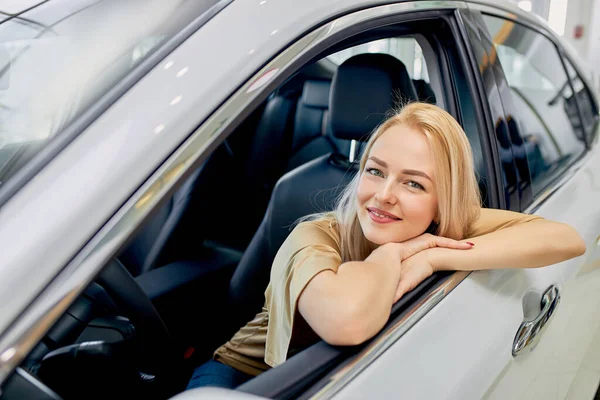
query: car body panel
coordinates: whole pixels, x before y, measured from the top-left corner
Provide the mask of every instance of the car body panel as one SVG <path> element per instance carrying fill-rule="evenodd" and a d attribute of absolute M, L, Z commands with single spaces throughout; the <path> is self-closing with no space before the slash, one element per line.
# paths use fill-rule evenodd
<path fill-rule="evenodd" d="M 311 29 L 349 11 L 383 4 L 375 1 L 294 2 L 290 0 L 235 1 L 203 26 L 124 95 L 0 209 L 0 243 L 4 244 L 0 257 L 0 332 L 5 333 L 18 317 L 24 327 L 35 322 L 21 314 L 81 249 L 131 197 L 188 136 L 256 72 L 291 43 Z M 525 384 L 536 377 L 545 388 L 550 375 L 542 377 L 540 356 L 559 346 L 566 358 L 569 354 L 568 342 L 558 343 L 569 323 L 596 317 L 591 311 L 582 313 L 575 303 L 561 307 L 537 348 L 528 354 L 513 359 L 511 352 L 513 338 L 523 318 L 523 297 L 529 290 L 540 294 L 551 284 L 559 285 L 565 304 L 574 291 L 595 294 L 596 305 L 600 296 L 591 289 L 597 278 L 600 252 L 595 248 L 600 224 L 600 153 L 596 145 L 565 177 L 535 212 L 541 216 L 572 224 L 585 239 L 589 249 L 585 256 L 538 270 L 499 270 L 474 272 L 389 349 L 337 394 L 338 398 L 396 397 L 400 394 L 410 398 L 503 398 L 528 394 Z M 506 6 L 508 10 L 533 23 L 539 23 L 516 7 Z M 595 334 L 591 330 L 580 341 L 588 344 Z M 210 398 L 210 391 L 198 391 L 198 398 Z M 78 281 L 77 270 L 73 268 L 71 279 Z M 456 7 L 467 3 L 453 1 Z M 595 210 L 586 215 L 580 210 Z M 581 364 L 580 356 L 572 361 Z"/>

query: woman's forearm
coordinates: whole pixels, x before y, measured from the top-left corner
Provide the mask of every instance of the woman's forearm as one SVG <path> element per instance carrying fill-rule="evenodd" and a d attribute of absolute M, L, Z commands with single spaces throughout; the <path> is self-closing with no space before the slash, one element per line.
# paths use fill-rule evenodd
<path fill-rule="evenodd" d="M 400 276 L 400 265 L 393 265 L 375 262 L 366 261 L 362 262 L 349 262 L 341 265 L 336 275 L 336 280 L 340 290 L 344 295 L 346 304 L 341 306 L 351 311 L 347 316 L 348 322 L 357 326 L 357 330 L 362 331 L 363 341 L 372 336 L 380 330 L 388 320 L 396 289 Z"/>
<path fill-rule="evenodd" d="M 508 268 L 534 268 L 554 264 L 583 254 L 586 249 L 585 243 L 574 229 L 568 225 L 547 220 L 537 220 L 496 231 L 482 236 L 467 239 L 475 245 L 470 251 L 463 252 L 450 249 L 436 248 L 427 250 L 428 259 L 435 270 L 470 270 Z"/>

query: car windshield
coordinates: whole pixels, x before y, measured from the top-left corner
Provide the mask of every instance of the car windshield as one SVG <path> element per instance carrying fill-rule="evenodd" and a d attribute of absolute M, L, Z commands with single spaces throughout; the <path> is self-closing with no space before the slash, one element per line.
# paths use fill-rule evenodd
<path fill-rule="evenodd" d="M 124 0 L 41 0 L 35 1 L 9 1 L 0 5 L 0 187 L 62 131 L 137 65 L 184 27 L 215 4 L 217 0 L 148 0 L 144 1 Z"/>

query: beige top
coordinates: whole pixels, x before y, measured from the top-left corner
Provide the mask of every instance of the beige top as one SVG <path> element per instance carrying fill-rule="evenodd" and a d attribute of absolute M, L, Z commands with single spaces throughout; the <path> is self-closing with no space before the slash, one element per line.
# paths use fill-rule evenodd
<path fill-rule="evenodd" d="M 301 223 L 292 231 L 279 250 L 272 265 L 270 281 L 265 293 L 265 305 L 260 313 L 214 353 L 214 359 L 250 375 L 257 375 L 271 367 L 281 364 L 290 356 L 316 342 L 320 339 L 297 311 L 297 303 L 300 295 L 311 279 L 323 270 L 331 270 L 336 272 L 341 263 L 339 231 L 336 222 L 325 219 Z M 541 217 L 493 209 L 482 209 L 480 217 L 471 228 L 466 237 L 477 237 L 504 228 L 542 218 Z"/>

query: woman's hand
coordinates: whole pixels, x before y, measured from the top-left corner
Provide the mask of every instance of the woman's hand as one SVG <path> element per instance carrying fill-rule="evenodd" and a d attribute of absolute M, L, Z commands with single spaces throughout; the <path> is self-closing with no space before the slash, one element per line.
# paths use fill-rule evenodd
<path fill-rule="evenodd" d="M 434 266 L 429 260 L 427 251 L 422 251 L 403 261 L 401 268 L 401 275 L 393 302 L 396 303 L 403 295 L 412 290 L 423 281 L 433 274 L 435 270 Z"/>
<path fill-rule="evenodd" d="M 428 234 L 424 234 L 397 245 L 401 246 L 400 252 L 402 258 L 400 278 L 394 299 L 394 303 L 400 299 L 403 295 L 413 289 L 424 280 L 433 274 L 434 268 L 428 257 L 429 252 L 426 250 L 438 247 L 443 248 L 463 250 L 467 250 L 473 248 L 473 243 L 469 242 L 463 242 L 444 237 Z"/>
<path fill-rule="evenodd" d="M 466 250 L 472 248 L 473 244 L 469 242 L 463 242 L 448 238 L 434 235 L 426 233 L 401 243 L 388 243 L 380 246 L 370 254 L 365 261 L 370 262 L 390 264 L 388 263 L 396 263 L 399 265 L 406 260 L 425 250 L 437 247 L 452 249 Z"/>
<path fill-rule="evenodd" d="M 417 254 L 418 253 L 431 248 L 439 247 L 451 249 L 467 250 L 473 247 L 473 243 L 460 241 L 440 236 L 433 235 L 428 233 L 426 233 L 401 243 L 393 243 L 400 248 L 401 262 Z"/>
<path fill-rule="evenodd" d="M 425 250 L 437 247 L 441 247 L 449 249 L 468 250 L 474 245 L 469 242 L 461 242 L 457 240 L 446 238 L 441 236 L 437 236 L 427 233 L 421 235 L 401 243 L 387 243 L 380 246 L 376 249 L 367 257 L 365 261 L 384 265 L 388 265 L 400 267 L 403 261 Z"/>

